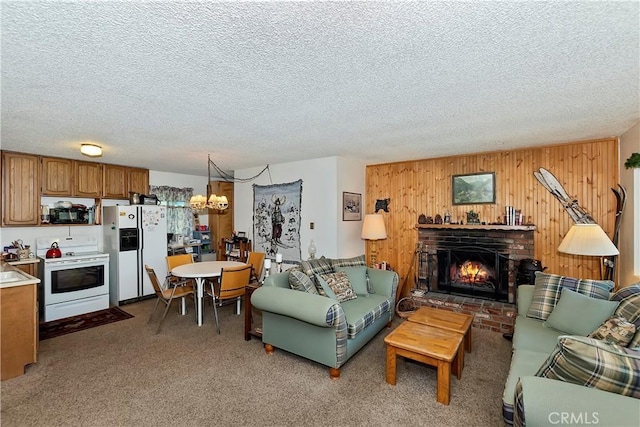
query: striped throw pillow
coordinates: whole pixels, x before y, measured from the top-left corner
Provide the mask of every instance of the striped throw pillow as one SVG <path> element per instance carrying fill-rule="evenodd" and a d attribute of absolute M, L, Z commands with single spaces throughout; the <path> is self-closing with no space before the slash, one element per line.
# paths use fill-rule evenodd
<path fill-rule="evenodd" d="M 534 291 L 531 304 L 526 314 L 527 317 L 543 320 L 547 320 L 554 308 L 561 295 L 561 290 L 565 288 L 593 298 L 604 299 L 609 299 L 610 293 L 614 287 L 613 281 L 585 279 L 580 279 L 552 274 L 548 274 L 540 272 L 536 272 Z"/>
<path fill-rule="evenodd" d="M 539 377 L 553 379 L 594 388 L 640 399 L 640 378 L 637 374 L 640 370 L 640 352 L 620 346 L 591 338 L 584 337 L 563 335 L 558 338 L 558 343 L 549 357 L 535 375 Z"/>

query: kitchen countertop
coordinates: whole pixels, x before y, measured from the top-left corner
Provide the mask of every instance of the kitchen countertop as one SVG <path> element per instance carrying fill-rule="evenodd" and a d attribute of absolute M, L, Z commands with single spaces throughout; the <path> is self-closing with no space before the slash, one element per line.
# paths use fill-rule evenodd
<path fill-rule="evenodd" d="M 33 263 L 39 263 L 40 261 L 40 259 L 36 257 L 37 258 L 32 258 L 20 260 L 6 261 L 8 265 L 21 265 Z"/>
<path fill-rule="evenodd" d="M 0 273 L 4 273 L 14 271 L 24 279 L 20 280 L 4 281 L 0 279 L 0 288 L 6 288 L 20 286 L 36 284 L 40 283 L 40 279 L 32 276 L 16 268 L 4 261 L 0 262 Z M 23 260 L 32 262 L 34 260 Z"/>

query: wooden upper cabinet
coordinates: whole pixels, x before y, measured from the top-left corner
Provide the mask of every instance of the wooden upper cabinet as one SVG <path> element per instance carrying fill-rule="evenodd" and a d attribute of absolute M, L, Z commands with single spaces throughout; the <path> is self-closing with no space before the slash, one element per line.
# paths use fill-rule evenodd
<path fill-rule="evenodd" d="M 73 187 L 73 161 L 69 159 L 58 158 L 42 157 L 42 171 L 41 176 L 42 180 L 41 191 L 42 195 L 49 196 L 71 196 Z"/>
<path fill-rule="evenodd" d="M 102 195 L 104 198 L 123 199 L 128 199 L 128 185 L 127 168 L 128 167 L 108 164 L 103 164 L 103 191 Z"/>
<path fill-rule="evenodd" d="M 73 195 L 79 197 L 84 197 L 97 198 L 101 197 L 103 189 L 103 165 L 100 163 L 78 161 L 74 161 L 74 190 Z"/>
<path fill-rule="evenodd" d="M 133 168 L 128 168 L 128 191 L 146 195 L 149 191 L 149 172 L 147 169 Z"/>
<path fill-rule="evenodd" d="M 3 225 L 38 225 L 40 217 L 40 194 L 39 190 L 40 176 L 40 160 L 38 156 L 18 153 L 2 152 L 2 186 L 3 202 L 2 206 L 3 212 L 2 219 Z"/>

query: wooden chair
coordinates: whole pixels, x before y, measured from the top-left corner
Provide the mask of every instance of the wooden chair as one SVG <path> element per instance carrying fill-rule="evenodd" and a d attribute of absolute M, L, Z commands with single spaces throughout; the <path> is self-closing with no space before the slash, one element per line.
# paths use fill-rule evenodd
<path fill-rule="evenodd" d="M 266 257 L 266 253 L 260 252 L 249 252 L 248 257 L 246 263 L 252 266 L 252 275 L 251 282 L 259 282 L 262 275 L 263 266 L 265 257 Z"/>
<path fill-rule="evenodd" d="M 240 303 L 245 294 L 245 289 L 250 280 L 252 269 L 251 265 L 242 266 L 222 269 L 220 277 L 219 284 L 210 283 L 210 290 L 206 293 L 213 298 L 213 304 L 217 333 L 220 334 L 217 306 L 224 301 L 236 299 L 237 303 L 236 310 L 236 314 L 240 314 Z"/>
<path fill-rule="evenodd" d="M 159 333 L 163 322 L 171 304 L 174 299 L 186 297 L 188 295 L 194 296 L 194 289 L 189 283 L 181 286 L 172 286 L 169 288 L 163 288 L 160 284 L 154 270 L 146 264 L 145 268 L 152 284 L 158 299 L 157 300 L 153 310 L 149 318 L 148 323 L 151 322 L 160 301 L 162 301 L 166 306 L 162 317 L 158 325 L 156 333 Z M 197 309 L 195 309 L 196 314 L 197 316 Z M 194 299 L 194 307 L 195 305 L 195 297 Z"/>

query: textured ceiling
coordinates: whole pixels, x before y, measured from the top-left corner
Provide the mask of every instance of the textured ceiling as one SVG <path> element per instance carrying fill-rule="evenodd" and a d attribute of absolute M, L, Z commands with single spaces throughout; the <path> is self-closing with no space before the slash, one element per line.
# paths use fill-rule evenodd
<path fill-rule="evenodd" d="M 138 166 L 156 170 L 207 176 L 207 153 L 221 168 L 229 170 L 329 156 L 361 157 L 369 164 L 514 148 L 620 135 L 640 119 L 639 60 L 640 26 L 639 1 L 487 2 L 218 2 L 15 2 L 2 0 L 1 55 L 1 148 L 79 159 L 79 142 L 94 141 L 105 147 L 102 162 Z"/>

